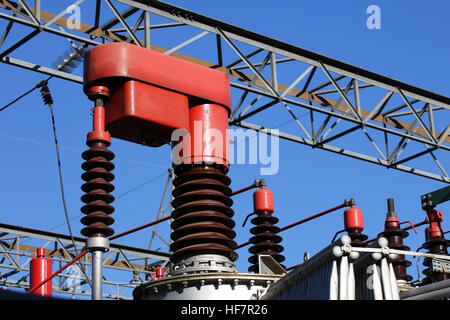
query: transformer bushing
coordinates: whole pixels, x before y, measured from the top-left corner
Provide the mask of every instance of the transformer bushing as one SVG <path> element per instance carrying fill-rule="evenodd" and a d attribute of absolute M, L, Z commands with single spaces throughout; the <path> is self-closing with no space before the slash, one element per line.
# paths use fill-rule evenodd
<path fill-rule="evenodd" d="M 108 215 L 114 212 L 114 208 L 109 204 L 114 201 L 114 197 L 109 193 L 114 190 L 114 186 L 109 182 L 114 179 L 114 175 L 110 172 L 114 169 L 114 165 L 111 161 L 114 157 L 114 153 L 106 148 L 111 144 L 109 133 L 105 131 L 105 106 L 106 102 L 109 97 L 109 90 L 105 87 L 96 86 L 89 89 L 88 95 L 89 99 L 95 101 L 95 106 L 93 110 L 93 129 L 88 135 L 86 144 L 90 147 L 88 150 L 82 153 L 82 157 L 85 161 L 81 167 L 86 171 L 82 174 L 82 178 L 85 182 L 81 188 L 85 193 L 80 199 L 86 204 L 80 210 L 86 215 L 80 221 L 87 226 L 80 231 L 86 237 L 108 237 L 115 233 L 113 229 L 109 227 L 115 220 Z"/>
<path fill-rule="evenodd" d="M 448 255 L 447 249 L 450 242 L 444 238 L 444 233 L 441 226 L 441 222 L 443 221 L 443 214 L 440 210 L 435 210 L 434 207 L 426 207 L 425 209 L 429 223 L 429 226 L 425 230 L 425 236 L 426 242 L 422 246 L 423 248 L 428 250 L 429 253 L 441 255 Z M 432 266 L 432 258 L 425 258 L 423 264 L 427 268 L 422 272 L 426 277 L 422 283 L 427 284 L 441 281 L 445 280 L 450 279 L 450 274 L 444 271 L 444 272 L 435 270 Z"/>
<path fill-rule="evenodd" d="M 170 247 L 172 252 L 170 260 L 174 264 L 172 274 L 202 271 L 224 271 L 235 272 L 235 266 L 233 262 L 237 259 L 237 255 L 234 251 L 237 245 L 233 240 L 236 234 L 233 230 L 235 224 L 232 218 L 234 213 L 232 209 L 231 190 L 228 186 L 231 180 L 225 174 L 226 170 L 224 166 L 205 165 L 180 165 L 175 168 L 176 177 L 174 181 L 173 199 L 172 204 L 174 209 L 172 213 L 173 221 L 171 225 L 172 231 L 171 238 L 173 242 Z"/>
<path fill-rule="evenodd" d="M 103 253 L 109 250 L 109 237 L 115 232 L 110 226 L 115 220 L 108 215 L 114 212 L 114 208 L 109 204 L 114 201 L 114 197 L 109 193 L 114 190 L 114 186 L 109 182 L 114 179 L 114 175 L 110 172 L 114 169 L 114 165 L 111 161 L 114 157 L 114 153 L 107 149 L 111 144 L 110 135 L 105 129 L 105 106 L 110 96 L 108 88 L 103 86 L 93 86 L 88 88 L 87 93 L 89 99 L 95 102 L 93 110 L 93 130 L 88 133 L 86 145 L 90 146 L 88 150 L 82 153 L 82 157 L 85 161 L 81 167 L 86 171 L 82 174 L 82 178 L 85 182 L 81 188 L 85 193 L 80 199 L 86 204 L 80 210 L 86 215 L 80 220 L 86 227 L 81 230 L 82 234 L 87 237 L 86 248 L 92 255 L 92 300 L 102 300 L 103 262 Z"/>
<path fill-rule="evenodd" d="M 262 185 L 259 190 L 256 190 L 253 194 L 254 212 L 257 216 L 250 221 L 255 225 L 250 231 L 254 236 L 248 241 L 253 245 L 249 248 L 249 252 L 253 255 L 247 260 L 252 264 L 247 270 L 251 272 L 259 273 L 259 255 L 269 255 L 276 261 L 281 264 L 286 258 L 280 254 L 284 249 L 279 243 L 282 241 L 282 237 L 276 234 L 281 230 L 275 224 L 280 220 L 273 216 L 274 208 L 273 193 Z M 285 270 L 285 266 L 281 265 L 284 268 Z"/>
<path fill-rule="evenodd" d="M 230 184 L 231 180 L 227 175 L 229 162 L 227 133 L 228 123 L 228 109 L 220 105 L 210 104 L 205 104 L 189 108 L 189 121 L 191 129 L 187 140 L 185 135 L 180 142 L 174 145 L 174 150 L 179 150 L 180 163 L 174 164 L 176 177 L 173 182 L 174 186 L 172 205 L 174 209 L 172 213 L 173 221 L 171 238 L 173 242 L 170 247 L 172 252 L 170 260 L 174 264 L 172 274 L 204 271 L 211 272 L 217 271 L 226 272 L 232 272 L 236 271 L 234 263 L 238 256 L 235 252 L 237 245 L 233 239 L 235 238 L 232 204 Z M 222 137 L 218 140 L 217 132 Z"/>
<path fill-rule="evenodd" d="M 409 251 L 411 249 L 403 244 L 403 239 L 409 235 L 407 231 L 402 230 L 400 227 L 400 223 L 397 217 L 394 206 L 394 199 L 390 198 L 387 199 L 388 211 L 386 215 L 385 226 L 384 231 L 379 234 L 378 237 L 385 237 L 388 241 L 388 247 L 393 249 Z M 406 271 L 407 267 L 411 265 L 411 262 L 405 259 L 405 255 L 398 255 L 398 257 L 392 261 L 393 266 L 397 281 L 397 282 L 402 283 L 408 282 L 412 280 L 412 276 L 408 275 Z"/>
<path fill-rule="evenodd" d="M 349 208 L 344 211 L 344 220 L 345 230 L 351 239 L 351 246 L 358 247 L 365 247 L 368 245 L 363 241 L 367 240 L 368 236 L 362 233 L 364 226 L 363 219 L 363 215 L 362 211 L 358 208 L 357 209 L 353 203 Z"/>

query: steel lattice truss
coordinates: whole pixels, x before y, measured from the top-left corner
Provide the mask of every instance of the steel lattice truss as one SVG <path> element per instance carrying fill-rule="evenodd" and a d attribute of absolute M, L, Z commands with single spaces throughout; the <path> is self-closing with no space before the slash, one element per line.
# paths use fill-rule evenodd
<path fill-rule="evenodd" d="M 75 256 L 84 250 L 85 238 L 74 238 L 75 247 L 73 246 L 72 239 L 66 235 L 3 224 L 0 224 L 0 286 L 23 289 L 27 291 L 29 287 L 29 263 L 37 248 L 46 248 L 46 253 L 53 261 L 53 272 L 70 262 Z M 104 289 L 103 297 L 111 299 L 131 299 L 131 292 L 134 288 L 154 275 L 155 266 L 165 266 L 169 259 L 169 254 L 151 250 L 139 249 L 117 244 L 111 244 L 110 250 L 106 255 L 104 261 Z M 78 297 L 91 295 L 89 283 L 90 256 L 86 255 L 80 262 L 69 267 L 55 277 L 52 284 L 53 292 L 58 293 L 63 293 Z M 120 283 L 117 279 L 121 279 Z"/>
<path fill-rule="evenodd" d="M 52 258 L 52 272 L 56 272 L 85 250 L 86 239 L 57 233 L 4 224 L 0 223 L 0 287 L 22 289 L 26 292 L 30 289 L 30 261 L 38 248 L 45 248 L 47 257 Z M 148 249 L 137 248 L 119 244 L 115 241 L 111 242 L 109 250 L 105 255 L 103 265 L 104 269 L 103 276 L 103 299 L 113 299 L 128 300 L 132 299 L 132 292 L 138 285 L 155 278 L 157 266 L 168 271 L 170 254 L 162 251 L 171 244 L 158 230 L 159 224 L 154 224 L 150 230 Z M 91 255 L 85 255 L 82 260 L 65 269 L 52 279 L 52 292 L 57 293 L 68 294 L 75 298 L 91 297 Z M 171 209 L 171 199 L 168 195 L 173 177 L 173 172 L 170 168 L 164 186 L 159 208 L 156 213 L 156 220 L 170 217 Z M 125 235 L 134 231 L 146 226 L 141 226 L 135 229 L 127 231 L 123 234 Z"/>
<path fill-rule="evenodd" d="M 40 9 L 47 2 L 35 0 L 32 6 L 24 0 L 12 1 L 0 0 L 0 17 L 9 21 L 0 40 L 0 58 L 2 62 L 79 83 L 83 82 L 82 77 L 68 72 L 72 63 L 70 54 L 53 68 L 34 61 L 31 56 L 25 61 L 13 57 L 17 49 L 27 46 L 31 39 L 47 33 L 68 39 L 77 52 L 76 42 L 86 47 L 112 41 L 126 41 L 226 72 L 232 80 L 232 90 L 239 97 L 235 103 L 229 124 L 277 136 L 284 139 L 432 179 L 449 183 L 450 179 L 438 157 L 445 157 L 450 149 L 450 129 L 449 120 L 450 98 L 403 83 L 383 76 L 201 15 L 154 0 L 91 0 L 61 1 L 66 9 L 51 13 Z M 73 28 L 74 21 L 65 17 L 75 7 L 82 8 L 89 5 L 92 14 Z M 4 45 L 15 25 L 26 26 L 28 31 L 23 38 L 14 40 L 8 47 Z M 201 45 L 202 56 L 191 56 L 189 50 Z M 173 39 L 178 42 L 171 45 L 161 39 Z M 164 33 L 165 37 L 158 37 L 158 32 Z M 55 40 L 54 53 L 57 47 Z"/>

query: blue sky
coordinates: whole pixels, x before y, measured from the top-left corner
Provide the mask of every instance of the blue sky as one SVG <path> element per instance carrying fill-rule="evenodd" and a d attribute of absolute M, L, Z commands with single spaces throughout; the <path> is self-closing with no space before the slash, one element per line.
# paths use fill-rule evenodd
<path fill-rule="evenodd" d="M 169 0 L 168 3 L 236 25 L 425 89 L 449 96 L 448 76 L 450 69 L 449 15 L 450 5 L 447 1 L 269 1 L 243 1 Z M 279 225 L 283 226 L 342 203 L 345 198 L 354 198 L 364 215 L 365 232 L 371 239 L 383 230 L 387 198 L 393 197 L 400 221 L 420 222 L 426 217 L 420 206 L 420 195 L 444 187 L 442 183 L 319 150 L 312 150 L 306 146 L 280 141 L 280 171 L 274 176 L 260 176 L 258 165 L 234 165 L 230 170 L 233 190 L 251 184 L 255 178 L 264 178 L 275 197 L 275 214 L 280 220 Z M 58 182 L 58 176 L 49 109 L 41 103 L 40 92 L 36 91 L 0 114 L 0 142 L 2 149 L 0 160 L 1 184 L 0 222 L 62 233 L 67 233 Z M 167 170 L 170 165 L 170 151 L 168 147 L 153 149 L 114 139 L 110 149 L 116 153 L 115 186 L 116 206 L 114 230 L 118 233 L 154 220 L 159 207 Z M 81 200 L 81 157 L 79 151 L 87 148 L 84 143 L 91 124 L 89 109 L 91 105 L 83 93 L 80 85 L 53 78 L 49 84 L 53 96 L 57 130 L 61 151 L 64 183 L 70 218 L 80 216 Z M 343 209 L 282 233 L 286 267 L 300 263 L 306 250 L 312 255 L 330 243 L 335 232 L 343 229 Z M 35 85 L 45 76 L 6 65 L 0 65 L 1 104 L 5 104 Z M 250 223 L 243 229 L 241 225 L 246 215 L 252 212 L 252 193 L 248 192 L 234 197 L 237 243 L 248 241 Z M 62 54 L 48 45 L 33 53 L 25 47 L 16 51 L 12 56 L 34 61 L 38 58 L 52 61 Z M 374 4 L 381 8 L 381 30 L 370 30 L 366 27 L 367 7 Z M 148 247 L 149 231 L 142 231 L 117 242 L 138 247 Z M 411 232 L 405 243 L 414 251 L 424 243 L 424 227 L 420 227 L 418 236 Z M 239 250 L 238 270 L 246 272 L 249 265 L 247 247 Z M 444 213 L 443 229 L 448 231 L 450 202 L 439 206 Z M 75 235 L 79 236 L 82 226 L 77 217 L 70 223 Z M 408 271 L 417 279 L 414 262 Z M 158 227 L 163 234 L 168 232 L 168 224 Z M 151 182 L 129 193 L 134 188 L 151 180 Z M 17 28 L 17 40 L 24 30 Z M 4 29 L 5 22 L 0 20 L 0 28 Z M 52 38 L 44 37 L 49 45 Z M 450 159 L 443 154 L 444 162 Z M 233 102 L 239 97 L 232 96 Z"/>

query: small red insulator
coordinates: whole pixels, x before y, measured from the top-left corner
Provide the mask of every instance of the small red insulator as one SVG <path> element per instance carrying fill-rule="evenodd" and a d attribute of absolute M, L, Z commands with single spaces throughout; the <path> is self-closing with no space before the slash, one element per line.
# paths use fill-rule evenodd
<path fill-rule="evenodd" d="M 156 278 L 159 279 L 163 278 L 164 276 L 164 269 L 162 268 L 156 268 Z"/>
<path fill-rule="evenodd" d="M 395 227 L 399 226 L 399 221 L 397 217 L 393 216 L 389 217 L 387 217 L 385 221 L 385 226 L 388 227 Z"/>
<path fill-rule="evenodd" d="M 358 229 L 362 230 L 364 229 L 363 216 L 362 211 L 359 209 L 353 206 L 344 211 L 344 218 L 345 228 L 346 230 L 351 229 Z"/>
<path fill-rule="evenodd" d="M 269 190 L 264 188 L 264 186 L 261 186 L 261 188 L 253 193 L 254 207 L 254 211 L 256 212 L 263 211 L 267 211 L 271 213 L 274 212 L 274 204 L 273 195 L 272 191 Z"/>
<path fill-rule="evenodd" d="M 39 285 L 52 275 L 52 262 L 50 258 L 45 256 L 45 248 L 37 248 L 36 256 L 32 256 L 30 263 L 30 289 L 31 289 Z M 49 297 L 52 296 L 52 283 L 53 282 L 49 281 L 42 285 L 32 293 L 36 295 Z"/>

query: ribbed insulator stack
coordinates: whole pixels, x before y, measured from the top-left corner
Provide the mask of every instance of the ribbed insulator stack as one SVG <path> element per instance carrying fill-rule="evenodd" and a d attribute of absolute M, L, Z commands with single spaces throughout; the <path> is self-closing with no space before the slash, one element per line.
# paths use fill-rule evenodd
<path fill-rule="evenodd" d="M 422 247 L 428 250 L 429 253 L 443 255 L 449 255 L 447 250 L 449 242 L 444 237 L 443 231 L 440 223 L 443 219 L 442 212 L 433 208 L 429 208 L 426 210 L 428 219 L 430 224 L 425 230 L 425 235 L 426 241 Z M 441 281 L 445 280 L 450 279 L 450 274 L 442 272 L 434 271 L 433 272 L 431 264 L 432 262 L 431 258 L 425 258 L 423 264 L 423 265 L 427 267 L 423 272 L 426 277 L 422 283 L 427 284 Z"/>
<path fill-rule="evenodd" d="M 87 215 L 80 220 L 86 227 L 81 230 L 82 234 L 87 237 L 108 237 L 115 233 L 113 229 L 109 227 L 115 220 L 108 215 L 113 214 L 114 208 L 109 204 L 114 201 L 114 197 L 109 193 L 114 190 L 114 186 L 109 182 L 114 179 L 114 175 L 110 172 L 114 169 L 114 165 L 111 161 L 114 157 L 114 153 L 107 149 L 110 145 L 110 137 L 109 133 L 105 131 L 105 111 L 104 106 L 109 96 L 109 92 L 106 87 L 96 86 L 89 89 L 88 95 L 91 100 L 95 101 L 95 106 L 93 110 L 93 129 L 88 135 L 86 143 L 90 148 L 82 153 L 82 157 L 85 161 L 82 165 L 82 169 L 86 171 L 82 175 L 82 179 L 87 182 L 80 187 L 86 193 L 80 199 L 86 204 L 81 208 L 81 212 Z"/>
<path fill-rule="evenodd" d="M 114 190 L 114 186 L 109 182 L 113 180 L 115 176 L 110 172 L 114 169 L 114 165 L 111 161 L 114 157 L 114 153 L 107 149 L 107 144 L 103 142 L 96 142 L 88 141 L 87 143 L 90 148 L 82 154 L 82 158 L 86 160 L 81 166 L 86 172 L 82 174 L 82 179 L 87 182 L 80 187 L 86 193 L 80 198 L 86 204 L 80 209 L 86 216 L 81 219 L 82 223 L 87 226 L 80 231 L 86 237 L 98 236 L 102 236 L 106 237 L 110 236 L 114 233 L 113 229 L 109 227 L 115 220 L 108 215 L 113 214 L 114 208 L 109 204 L 114 201 L 114 197 L 109 193 Z"/>
<path fill-rule="evenodd" d="M 254 212 L 258 216 L 251 220 L 251 223 L 255 225 L 250 231 L 254 236 L 249 239 L 250 243 L 254 245 L 249 248 L 249 252 L 253 255 L 247 260 L 252 264 L 248 269 L 249 272 L 259 272 L 259 268 L 258 255 L 269 255 L 279 263 L 283 262 L 286 258 L 280 254 L 284 249 L 279 243 L 282 241 L 282 237 L 276 234 L 281 230 L 274 224 L 278 223 L 279 219 L 271 215 L 274 211 L 273 195 L 274 194 L 263 186 L 258 190 L 253 193 L 254 207 Z"/>
<path fill-rule="evenodd" d="M 352 203 L 351 207 L 344 211 L 344 218 L 345 230 L 348 234 L 352 241 L 350 246 L 359 247 L 365 247 L 368 245 L 363 241 L 367 240 L 368 236 L 362 233 L 364 227 L 363 218 L 363 214 L 361 210 L 357 208 Z"/>
<path fill-rule="evenodd" d="M 232 218 L 234 213 L 231 207 L 233 202 L 230 197 L 232 192 L 229 186 L 231 180 L 226 174 L 227 170 L 226 166 L 192 165 L 178 165 L 175 169 L 176 177 L 173 182 L 174 186 L 172 205 L 174 209 L 172 213 L 173 221 L 171 225 L 172 231 L 171 238 L 174 242 L 169 246 L 172 252 L 171 261 L 176 264 L 190 257 L 206 254 L 210 254 L 223 256 L 234 262 L 238 256 L 234 250 L 238 246 L 234 240 L 236 233 L 232 230 L 235 224 Z"/>
<path fill-rule="evenodd" d="M 407 231 L 402 230 L 394 208 L 394 201 L 391 197 L 387 201 L 388 207 L 388 211 L 386 215 L 385 226 L 384 231 L 379 234 L 378 237 L 385 237 L 388 241 L 388 247 L 392 249 L 403 250 L 409 251 L 411 249 L 403 244 L 403 239 L 409 235 Z M 399 255 L 396 259 L 392 261 L 394 272 L 396 276 L 397 280 L 402 280 L 408 282 L 412 280 L 412 276 L 408 275 L 406 271 L 407 267 L 411 265 L 411 262 L 405 259 L 405 255 Z"/>

